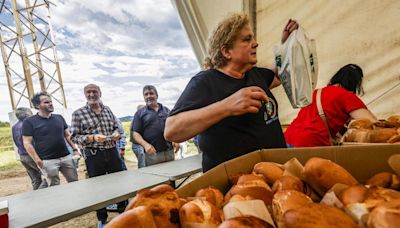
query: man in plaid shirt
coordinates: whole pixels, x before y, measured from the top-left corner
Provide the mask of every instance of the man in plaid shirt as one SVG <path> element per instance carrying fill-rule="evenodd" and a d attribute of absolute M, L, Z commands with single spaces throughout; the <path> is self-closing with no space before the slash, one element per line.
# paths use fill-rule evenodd
<path fill-rule="evenodd" d="M 116 142 L 120 139 L 120 135 L 118 131 L 118 124 L 116 118 L 108 106 L 103 105 L 100 99 L 101 97 L 101 91 L 98 85 L 93 84 L 89 84 L 84 87 L 84 92 L 87 102 L 85 106 L 73 112 L 72 117 L 72 124 L 71 128 L 72 134 L 72 141 L 82 147 L 86 166 L 89 178 L 115 172 L 122 171 L 122 164 L 116 146 Z M 108 217 L 106 208 L 101 209 L 96 211 L 98 220 L 98 227 L 102 227 L 106 222 Z M 124 211 L 127 201 L 118 203 L 118 210 L 121 214 Z"/>

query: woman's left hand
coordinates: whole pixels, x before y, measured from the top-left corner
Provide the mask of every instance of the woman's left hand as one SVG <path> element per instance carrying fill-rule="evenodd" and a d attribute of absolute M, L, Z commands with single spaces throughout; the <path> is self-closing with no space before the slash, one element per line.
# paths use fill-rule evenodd
<path fill-rule="evenodd" d="M 282 31 L 281 43 L 283 44 L 287 39 L 291 33 L 292 32 L 297 29 L 298 29 L 299 25 L 296 20 L 290 19 L 289 20 L 285 26 L 283 32 Z"/>

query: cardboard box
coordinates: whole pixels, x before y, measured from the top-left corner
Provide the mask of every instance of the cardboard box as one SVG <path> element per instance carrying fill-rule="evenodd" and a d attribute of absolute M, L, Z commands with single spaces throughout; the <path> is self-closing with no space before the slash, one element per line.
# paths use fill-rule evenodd
<path fill-rule="evenodd" d="M 223 163 L 205 173 L 201 176 L 189 183 L 183 186 L 177 190 L 178 194 L 182 197 L 194 196 L 197 190 L 210 186 L 214 186 L 225 193 L 229 190 L 230 186 L 229 181 L 229 176 L 238 173 L 250 173 L 256 163 L 263 161 L 277 162 L 282 164 L 295 157 L 304 165 L 307 160 L 312 157 L 319 157 L 332 160 L 343 167 L 362 183 L 375 174 L 379 172 L 388 171 L 393 172 L 387 162 L 389 157 L 394 154 L 400 154 L 400 144 L 393 144 L 391 145 L 367 145 L 324 147 L 302 148 L 275 149 L 259 150 L 231 160 Z"/>

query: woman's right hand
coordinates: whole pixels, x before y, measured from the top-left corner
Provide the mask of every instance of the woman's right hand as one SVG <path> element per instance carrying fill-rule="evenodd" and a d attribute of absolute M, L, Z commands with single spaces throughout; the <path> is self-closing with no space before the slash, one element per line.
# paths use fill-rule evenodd
<path fill-rule="evenodd" d="M 222 105 L 228 109 L 230 116 L 234 116 L 241 115 L 247 113 L 257 113 L 262 105 L 262 101 L 267 102 L 267 96 L 264 90 L 259 87 L 255 86 L 243 88 L 226 98 L 222 101 Z"/>

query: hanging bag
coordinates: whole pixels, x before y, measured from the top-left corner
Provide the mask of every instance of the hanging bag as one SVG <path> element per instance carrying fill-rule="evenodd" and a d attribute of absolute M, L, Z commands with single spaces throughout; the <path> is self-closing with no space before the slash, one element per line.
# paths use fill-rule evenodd
<path fill-rule="evenodd" d="M 278 70 L 278 75 L 281 81 L 285 91 L 293 108 L 297 108 L 304 107 L 312 103 L 312 94 L 316 86 L 318 78 L 317 76 L 318 72 L 318 66 L 315 40 L 309 38 L 302 27 L 300 27 L 291 33 L 285 43 L 279 46 L 275 46 L 273 50 Z"/>

